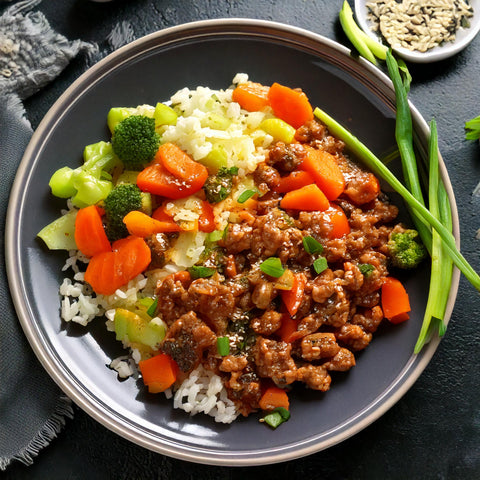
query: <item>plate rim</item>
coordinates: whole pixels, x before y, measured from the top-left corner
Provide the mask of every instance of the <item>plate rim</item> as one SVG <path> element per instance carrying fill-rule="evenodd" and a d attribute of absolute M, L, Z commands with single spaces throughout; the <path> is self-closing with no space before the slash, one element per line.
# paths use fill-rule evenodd
<path fill-rule="evenodd" d="M 49 361 L 49 350 L 39 339 L 23 296 L 18 268 L 16 245 L 15 213 L 22 210 L 22 193 L 21 188 L 26 172 L 28 159 L 34 157 L 34 152 L 41 149 L 63 114 L 67 112 L 67 107 L 61 116 L 62 105 L 69 107 L 77 101 L 73 96 L 77 88 L 85 92 L 113 69 L 132 58 L 126 54 L 133 49 L 136 57 L 170 42 L 178 42 L 186 34 L 198 38 L 203 30 L 203 35 L 211 35 L 213 30 L 218 35 L 243 33 L 250 37 L 262 36 L 273 40 L 272 31 L 283 41 L 298 40 L 294 43 L 298 48 L 300 39 L 318 47 L 325 46 L 359 64 L 362 69 L 366 69 L 393 95 L 393 87 L 388 77 L 376 67 L 361 58 L 354 58 L 349 49 L 330 39 L 305 29 L 271 21 L 245 18 L 223 18 L 190 22 L 153 32 L 130 43 L 113 52 L 82 73 L 57 99 L 45 115 L 34 133 L 19 165 L 11 191 L 7 213 L 5 235 L 6 268 L 12 299 L 24 333 L 41 364 L 56 383 L 75 403 L 99 423 L 130 441 L 153 451 L 186 461 L 214 465 L 237 466 L 248 466 L 278 463 L 306 456 L 335 445 L 358 433 L 380 417 L 396 403 L 413 385 L 431 360 L 440 342 L 438 337 L 432 340 L 417 357 L 413 354 L 398 376 L 394 378 L 388 387 L 363 410 L 372 410 L 360 422 L 355 422 L 341 433 L 320 442 L 315 442 L 310 438 L 296 444 L 306 444 L 295 448 L 290 444 L 266 451 L 262 450 L 234 452 L 230 451 L 214 451 L 198 448 L 178 447 L 177 442 L 156 442 L 119 423 L 96 403 L 86 399 L 81 394 L 83 390 L 77 387 L 64 376 L 61 368 Z M 454 235 L 459 245 L 460 239 L 459 222 L 455 199 L 444 161 L 440 155 L 440 168 L 442 177 L 445 181 L 454 219 Z M 445 318 L 450 319 L 457 294 L 460 272 L 455 269 Z M 427 136 L 428 126 L 416 108 L 410 103 L 415 130 Z M 146 50 L 141 50 L 142 46 L 156 43 Z M 93 76 L 95 81 L 89 85 L 88 79 Z M 129 57 L 119 63 L 123 56 Z M 351 418 L 343 424 L 351 423 Z M 395 389 L 399 383 L 401 388 Z"/>

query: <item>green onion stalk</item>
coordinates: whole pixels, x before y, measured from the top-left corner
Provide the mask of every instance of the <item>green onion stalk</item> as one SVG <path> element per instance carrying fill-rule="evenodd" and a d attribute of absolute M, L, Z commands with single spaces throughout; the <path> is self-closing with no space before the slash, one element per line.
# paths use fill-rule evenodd
<path fill-rule="evenodd" d="M 396 120 L 395 135 L 400 154 L 405 184 L 415 198 L 423 205 L 425 205 L 422 189 L 419 177 L 416 159 L 413 144 L 413 131 L 412 120 L 406 86 L 402 80 L 398 64 L 390 51 L 388 50 L 386 60 L 389 74 L 394 86 L 396 98 Z M 431 252 L 431 247 L 432 235 L 429 226 L 424 223 L 421 216 L 417 215 L 415 210 L 411 210 L 413 221 L 422 241 L 429 252 Z"/>
<path fill-rule="evenodd" d="M 444 320 L 449 291 L 451 286 L 453 271 L 452 261 L 447 252 L 437 231 L 433 229 L 431 248 L 431 274 L 429 292 L 424 318 L 421 329 L 414 351 L 418 354 L 424 345 L 428 342 L 435 330 L 441 336 L 445 335 L 446 327 Z M 429 206 L 431 213 L 443 223 L 448 230 L 452 231 L 452 216 L 447 193 L 444 185 L 439 176 L 438 147 L 438 137 L 436 123 L 434 119 L 430 123 L 429 156 Z"/>

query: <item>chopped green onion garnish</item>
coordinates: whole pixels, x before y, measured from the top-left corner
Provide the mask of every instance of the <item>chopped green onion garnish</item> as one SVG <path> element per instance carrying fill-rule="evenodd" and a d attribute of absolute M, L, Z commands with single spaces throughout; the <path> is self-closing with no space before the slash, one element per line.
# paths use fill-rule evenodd
<path fill-rule="evenodd" d="M 207 234 L 207 241 L 213 243 L 217 242 L 222 239 L 224 232 L 223 230 L 216 230 L 212 232 Z"/>
<path fill-rule="evenodd" d="M 280 259 L 277 257 L 270 257 L 263 261 L 260 265 L 260 270 L 264 273 L 268 275 L 273 277 L 278 278 L 282 276 L 285 270 L 282 265 Z"/>
<path fill-rule="evenodd" d="M 364 264 L 358 264 L 358 267 L 360 271 L 363 275 L 364 277 L 368 278 L 375 269 L 375 268 L 372 264 L 366 263 Z"/>
<path fill-rule="evenodd" d="M 226 239 L 228 234 L 228 229 L 229 225 L 227 222 L 227 224 L 222 232 L 222 240 L 225 240 Z"/>
<path fill-rule="evenodd" d="M 154 317 L 155 315 L 158 303 L 158 297 L 154 299 L 150 305 L 147 310 L 147 314 L 151 317 Z"/>
<path fill-rule="evenodd" d="M 258 192 L 255 190 L 250 190 L 250 189 L 242 192 L 237 199 L 237 202 L 240 203 L 244 203 Z"/>
<path fill-rule="evenodd" d="M 316 273 L 319 274 L 321 273 L 328 268 L 328 264 L 326 258 L 324 257 L 319 257 L 313 262 L 313 266 Z"/>
<path fill-rule="evenodd" d="M 219 355 L 221 356 L 225 356 L 229 355 L 230 351 L 229 337 L 225 336 L 223 337 L 217 337 L 217 350 Z"/>
<path fill-rule="evenodd" d="M 314 238 L 310 236 L 305 236 L 302 240 L 305 251 L 310 254 L 313 255 L 324 252 L 323 251 L 323 246 Z"/>
<path fill-rule="evenodd" d="M 263 419 L 263 421 L 273 428 L 277 428 L 281 424 L 288 420 L 290 417 L 290 412 L 283 407 L 277 407 L 270 413 L 266 415 Z"/>
<path fill-rule="evenodd" d="M 217 269 L 203 266 L 195 266 L 195 265 L 187 269 L 193 279 L 204 278 L 208 278 L 214 275 Z"/>

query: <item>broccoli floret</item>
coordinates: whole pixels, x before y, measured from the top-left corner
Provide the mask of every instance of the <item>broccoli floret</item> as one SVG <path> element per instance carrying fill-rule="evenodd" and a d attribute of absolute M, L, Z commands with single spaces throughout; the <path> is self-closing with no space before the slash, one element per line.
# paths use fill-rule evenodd
<path fill-rule="evenodd" d="M 132 170 L 139 170 L 147 163 L 151 161 L 158 149 L 160 142 L 160 136 L 155 130 L 155 119 L 142 115 L 131 115 L 116 125 L 112 139 L 112 145 L 114 153 L 120 158 L 126 168 Z"/>
<path fill-rule="evenodd" d="M 120 184 L 114 188 L 104 200 L 105 220 L 105 228 L 108 239 L 112 242 L 121 238 L 128 236 L 128 231 L 123 221 L 124 216 L 132 210 L 142 210 L 142 195 L 140 190 L 135 184 Z"/>
<path fill-rule="evenodd" d="M 212 175 L 208 177 L 203 187 L 208 202 L 213 204 L 218 203 L 228 197 L 231 192 L 233 184 L 232 177 L 238 173 L 238 167 L 233 167 L 229 168 L 221 167 L 216 175 Z"/>
<path fill-rule="evenodd" d="M 412 229 L 408 229 L 402 232 L 391 232 L 387 246 L 391 263 L 394 266 L 398 268 L 407 269 L 415 268 L 424 260 L 427 255 L 426 247 L 419 242 L 417 230 Z"/>

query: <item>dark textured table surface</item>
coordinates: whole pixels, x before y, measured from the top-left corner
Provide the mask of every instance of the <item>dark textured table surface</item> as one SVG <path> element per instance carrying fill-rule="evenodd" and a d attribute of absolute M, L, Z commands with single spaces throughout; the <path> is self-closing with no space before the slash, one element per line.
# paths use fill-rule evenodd
<path fill-rule="evenodd" d="M 154 453 L 132 444 L 101 426 L 78 408 L 56 440 L 39 454 L 32 466 L 27 467 L 16 462 L 1 478 L 12 479 L 177 479 L 238 479 L 250 476 L 266 479 L 287 478 L 361 479 L 480 479 L 480 387 L 478 376 L 480 331 L 479 326 L 480 298 L 462 277 L 458 297 L 448 330 L 431 363 L 408 393 L 382 417 L 360 433 L 338 445 L 309 457 L 271 466 L 244 468 L 213 467 L 191 464 Z M 135 39 L 156 30 L 190 21 L 210 18 L 245 17 L 277 21 L 301 27 L 348 45 L 336 19 L 342 0 L 187 0 L 183 1 L 157 0 L 114 0 L 109 3 L 95 3 L 88 0 L 44 0 L 38 7 L 57 30 L 69 38 L 97 42 L 104 55 L 112 50 L 112 42 L 106 39 L 113 28 L 123 22 Z M 432 65 L 408 65 L 414 78 L 410 99 L 427 121 L 434 115 L 438 123 L 441 151 L 450 175 L 459 208 L 463 253 L 476 269 L 480 271 L 480 241 L 474 237 L 480 225 L 480 198 L 471 195 L 480 178 L 480 149 L 478 143 L 464 141 L 464 121 L 480 114 L 478 91 L 480 75 L 480 35 L 468 48 L 455 57 Z M 27 114 L 34 127 L 58 97 L 86 68 L 85 58 L 78 57 L 54 83 L 26 101 Z"/>

